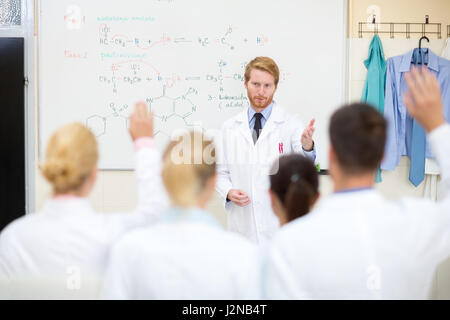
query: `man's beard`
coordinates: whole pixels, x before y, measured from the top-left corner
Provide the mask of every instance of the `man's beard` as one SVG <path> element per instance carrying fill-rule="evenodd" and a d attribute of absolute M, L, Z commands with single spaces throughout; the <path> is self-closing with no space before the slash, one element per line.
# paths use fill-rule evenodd
<path fill-rule="evenodd" d="M 249 94 L 248 96 L 249 100 L 252 107 L 260 109 L 264 109 L 270 105 L 273 99 L 273 95 L 269 97 L 262 101 L 264 102 L 263 104 L 255 98 L 256 99 L 251 98 Z"/>

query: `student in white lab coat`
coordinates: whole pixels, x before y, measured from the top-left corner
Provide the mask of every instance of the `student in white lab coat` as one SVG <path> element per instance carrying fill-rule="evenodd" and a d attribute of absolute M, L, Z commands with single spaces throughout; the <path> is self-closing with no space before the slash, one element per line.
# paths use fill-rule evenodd
<path fill-rule="evenodd" d="M 106 299 L 254 299 L 260 297 L 260 278 L 257 248 L 242 236 L 222 230 L 220 224 L 204 208 L 212 196 L 216 179 L 216 166 L 214 156 L 214 145 L 200 133 L 191 132 L 180 137 L 180 141 L 172 141 L 164 152 L 162 177 L 173 207 L 162 216 L 161 222 L 157 225 L 135 230 L 129 233 L 116 243 L 112 250 L 108 268 L 104 280 L 102 297 Z"/>
<path fill-rule="evenodd" d="M 272 208 L 279 220 L 281 227 L 307 214 L 319 198 L 319 180 L 317 170 L 312 161 L 298 154 L 291 154 L 280 157 L 276 164 L 278 167 L 277 173 L 270 176 L 270 187 L 269 191 Z"/>
<path fill-rule="evenodd" d="M 375 109 L 366 105 L 355 104 L 338 109 L 332 116 L 329 129 L 331 143 L 329 168 L 334 184 L 334 194 L 323 200 L 309 214 L 283 227 L 273 240 L 264 269 L 264 294 L 265 298 L 357 299 L 427 299 L 434 271 L 438 264 L 450 255 L 450 199 L 448 193 L 442 204 L 423 199 L 406 198 L 398 201 L 387 201 L 373 188 L 375 173 L 383 155 L 386 136 L 386 121 Z M 424 127 L 442 170 L 442 177 L 447 192 L 450 187 L 450 127 L 444 120 L 439 86 L 434 76 L 425 69 L 420 73 L 416 70 L 406 77 L 410 90 L 405 100 L 409 113 Z"/>
<path fill-rule="evenodd" d="M 234 117 L 226 121 L 222 127 L 218 153 L 218 180 L 216 189 L 223 199 L 227 213 L 227 219 L 228 229 L 241 234 L 256 243 L 263 243 L 270 239 L 279 227 L 279 223 L 271 208 L 268 192 L 270 169 L 273 163 L 280 155 L 293 152 L 299 153 L 313 160 L 316 158 L 316 147 L 312 138 L 314 130 L 314 118 L 305 129 L 303 123 L 298 117 L 290 115 L 273 101 L 273 97 L 276 91 L 279 79 L 279 68 L 271 58 L 265 57 L 257 57 L 247 65 L 244 77 L 244 83 L 250 103 L 250 106 Z"/>
<path fill-rule="evenodd" d="M 29 214 L 10 223 L 0 234 L 0 279 L 51 279 L 56 286 L 61 285 L 76 288 L 87 279 L 91 280 L 96 279 L 103 273 L 106 266 L 108 251 L 112 243 L 125 232 L 136 227 L 156 222 L 159 218 L 159 214 L 169 203 L 160 177 L 161 155 L 153 144 L 151 125 L 145 124 L 144 130 L 137 114 L 147 107 L 142 102 L 136 106 L 136 110 L 130 119 L 130 133 L 136 148 L 136 175 L 138 186 L 138 205 L 136 211 L 132 213 L 99 214 L 93 211 L 88 198 L 96 180 L 97 172 L 98 149 L 95 137 L 90 130 L 80 123 L 74 123 L 63 126 L 52 135 L 47 146 L 45 161 L 40 167 L 43 174 L 53 188 L 53 195 L 39 212 Z M 76 279 L 80 283 L 68 285 L 70 279 Z"/>

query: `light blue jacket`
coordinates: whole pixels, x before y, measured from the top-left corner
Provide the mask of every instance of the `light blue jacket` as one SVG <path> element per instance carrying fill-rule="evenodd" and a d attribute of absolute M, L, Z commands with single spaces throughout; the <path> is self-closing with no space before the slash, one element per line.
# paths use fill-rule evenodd
<path fill-rule="evenodd" d="M 386 63 L 380 38 L 378 35 L 374 35 L 369 48 L 369 57 L 363 62 L 368 71 L 362 98 L 362 102 L 369 104 L 376 108 L 381 114 L 384 114 L 385 87 L 386 71 Z M 378 168 L 376 179 L 377 183 L 381 181 L 381 172 Z"/>

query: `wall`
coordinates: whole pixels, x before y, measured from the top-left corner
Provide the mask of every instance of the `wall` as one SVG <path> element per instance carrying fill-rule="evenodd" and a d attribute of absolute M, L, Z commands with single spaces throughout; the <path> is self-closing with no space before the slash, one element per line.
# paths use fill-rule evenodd
<path fill-rule="evenodd" d="M 425 22 L 425 15 L 429 15 L 429 23 L 442 23 L 443 38 L 445 37 L 446 27 L 450 22 L 450 1 L 446 0 L 397 0 L 393 1 L 385 0 L 349 0 L 349 13 L 348 17 L 350 22 L 349 29 L 352 38 L 357 38 L 358 22 L 371 21 L 373 13 L 378 13 L 376 22 Z M 379 11 L 374 8 L 376 5 L 379 9 Z"/>

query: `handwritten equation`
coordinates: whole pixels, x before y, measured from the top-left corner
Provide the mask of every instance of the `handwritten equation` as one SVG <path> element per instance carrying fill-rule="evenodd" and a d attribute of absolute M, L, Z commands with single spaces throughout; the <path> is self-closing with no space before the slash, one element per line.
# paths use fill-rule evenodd
<path fill-rule="evenodd" d="M 211 111 L 211 106 L 215 106 L 217 111 L 234 108 L 241 109 L 249 105 L 248 97 L 244 93 L 230 94 L 237 87 L 243 86 L 246 61 L 232 65 L 227 55 L 239 50 L 244 50 L 249 47 L 262 47 L 268 44 L 270 39 L 267 35 L 261 34 L 246 36 L 239 33 L 237 28 L 230 25 L 223 28 L 223 32 L 206 36 L 204 34 L 195 36 L 189 35 L 171 34 L 162 30 L 156 37 L 154 31 L 151 36 L 134 35 L 127 26 L 131 23 L 143 23 L 150 25 L 158 21 L 157 17 L 146 15 L 141 16 L 99 16 L 94 20 L 98 23 L 97 44 L 96 53 L 78 49 L 68 48 L 64 50 L 64 57 L 73 61 L 80 61 L 88 59 L 99 61 L 104 68 L 95 76 L 100 88 L 108 89 L 110 93 L 105 102 L 105 112 L 92 114 L 86 118 L 86 123 L 98 137 L 108 133 L 108 121 L 113 118 L 122 123 L 124 129 L 128 128 L 128 118 L 132 108 L 128 107 L 135 101 L 124 102 L 124 96 L 135 89 L 153 94 L 144 98 L 156 119 L 155 135 L 162 134 L 166 136 L 170 135 L 166 128 L 173 127 L 172 122 L 182 126 L 191 126 L 194 119 L 199 119 L 195 115 L 204 107 Z M 167 72 L 164 67 L 155 62 L 154 56 L 166 52 L 178 52 L 184 48 L 202 50 L 214 49 L 214 52 L 223 52 L 223 57 L 217 57 L 213 71 L 195 73 L 183 71 L 175 72 Z M 182 89 L 184 93 L 171 94 L 170 91 L 175 88 Z M 86 17 L 82 16 L 81 24 L 86 21 Z"/>

